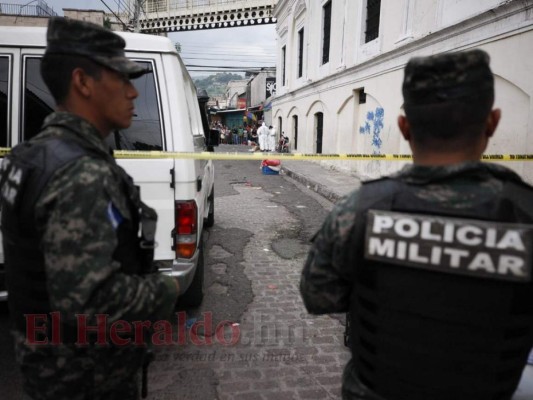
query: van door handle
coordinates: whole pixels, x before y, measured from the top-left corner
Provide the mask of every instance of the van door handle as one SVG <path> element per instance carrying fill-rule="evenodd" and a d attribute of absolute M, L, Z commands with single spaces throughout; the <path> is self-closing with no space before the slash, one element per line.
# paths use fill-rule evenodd
<path fill-rule="evenodd" d="M 203 177 L 199 176 L 197 178 L 197 192 L 200 192 L 202 188 L 202 178 Z"/>

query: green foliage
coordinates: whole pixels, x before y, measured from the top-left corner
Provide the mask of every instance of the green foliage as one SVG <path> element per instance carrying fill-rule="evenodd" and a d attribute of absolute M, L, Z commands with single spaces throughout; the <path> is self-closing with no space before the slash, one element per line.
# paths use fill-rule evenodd
<path fill-rule="evenodd" d="M 243 79 L 242 75 L 231 73 L 218 73 L 215 75 L 211 75 L 206 77 L 194 78 L 195 85 L 199 89 L 205 89 L 210 97 L 219 96 L 225 93 L 226 88 L 229 81 L 236 80 L 241 80 Z"/>

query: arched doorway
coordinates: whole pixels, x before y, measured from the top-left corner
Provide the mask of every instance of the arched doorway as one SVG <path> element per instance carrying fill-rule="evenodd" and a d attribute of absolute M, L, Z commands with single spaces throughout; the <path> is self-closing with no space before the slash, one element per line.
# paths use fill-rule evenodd
<path fill-rule="evenodd" d="M 298 117 L 299 116 L 295 115 L 292 117 L 293 121 L 293 130 L 294 146 L 294 150 L 297 150 L 298 146 Z"/>
<path fill-rule="evenodd" d="M 317 155 L 322 153 L 323 131 L 323 113 L 321 112 L 315 114 L 316 137 L 316 151 Z"/>

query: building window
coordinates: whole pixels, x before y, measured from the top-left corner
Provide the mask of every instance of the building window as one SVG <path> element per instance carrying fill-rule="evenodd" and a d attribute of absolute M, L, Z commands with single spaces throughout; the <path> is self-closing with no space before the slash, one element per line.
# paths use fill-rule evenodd
<path fill-rule="evenodd" d="M 303 28 L 298 31 L 298 67 L 297 76 L 298 78 L 302 77 L 303 73 L 303 61 L 304 41 L 304 28 Z"/>
<path fill-rule="evenodd" d="M 282 55 L 281 59 L 282 65 L 282 86 L 285 86 L 286 84 L 286 46 L 283 46 L 282 49 Z"/>
<path fill-rule="evenodd" d="M 366 23 L 365 40 L 365 44 L 377 38 L 379 35 L 380 10 L 381 0 L 367 0 L 367 14 Z"/>
<path fill-rule="evenodd" d="M 331 22 L 331 12 L 332 2 L 328 1 L 323 7 L 323 36 L 322 59 L 322 64 L 325 64 L 329 62 L 330 44 Z"/>

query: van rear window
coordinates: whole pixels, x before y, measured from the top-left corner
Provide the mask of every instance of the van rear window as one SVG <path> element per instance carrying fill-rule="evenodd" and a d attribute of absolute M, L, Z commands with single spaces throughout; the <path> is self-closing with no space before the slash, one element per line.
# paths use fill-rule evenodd
<path fill-rule="evenodd" d="M 112 149 L 127 150 L 163 150 L 160 108 L 155 80 L 154 64 L 144 60 L 141 64 L 152 69 L 152 72 L 132 81 L 139 93 L 138 97 L 135 101 L 135 115 L 129 129 L 117 131 L 107 137 L 107 141 Z M 40 74 L 41 57 L 26 57 L 25 62 L 25 75 L 23 123 L 23 135 L 22 140 L 27 140 L 39 133 L 46 116 L 54 110 L 54 101 Z M 2 105 L 2 95 L 0 94 L 0 108 Z M 0 65 L 0 74 L 3 69 Z M 2 87 L 0 81 L 0 92 Z"/>
<path fill-rule="evenodd" d="M 9 64 L 10 58 L 3 56 L 0 59 L 0 147 L 8 147 L 8 114 L 9 110 L 8 106 L 9 96 Z"/>
<path fill-rule="evenodd" d="M 24 97 L 22 140 L 27 140 L 37 135 L 40 131 L 45 117 L 53 111 L 55 103 L 53 98 L 48 89 L 41 76 L 40 71 L 41 57 L 27 57 L 25 60 L 25 68 L 24 72 L 25 76 Z"/>

